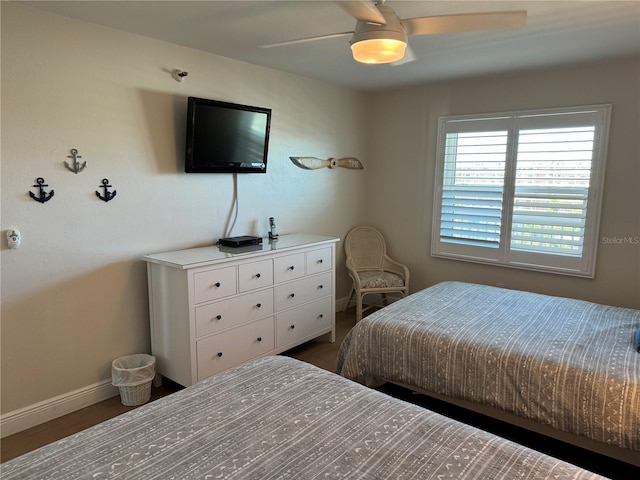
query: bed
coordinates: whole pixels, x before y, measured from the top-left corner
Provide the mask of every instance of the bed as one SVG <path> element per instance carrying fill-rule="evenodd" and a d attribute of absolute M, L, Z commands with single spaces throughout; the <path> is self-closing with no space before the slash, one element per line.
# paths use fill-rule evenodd
<path fill-rule="evenodd" d="M 391 382 L 571 443 L 635 465 L 640 465 L 640 354 L 633 347 L 635 333 L 640 323 L 640 311 L 545 295 L 461 282 L 443 282 L 404 298 L 366 317 L 351 330 L 341 345 L 336 370 L 342 376 L 370 386 Z"/>
<path fill-rule="evenodd" d="M 516 479 L 598 479 L 603 477 L 409 403 L 403 402 L 311 365 L 288 357 L 270 356 L 242 365 L 67 438 L 2 464 L 2 479 L 163 479 L 312 479 L 316 478 L 385 479 Z"/>

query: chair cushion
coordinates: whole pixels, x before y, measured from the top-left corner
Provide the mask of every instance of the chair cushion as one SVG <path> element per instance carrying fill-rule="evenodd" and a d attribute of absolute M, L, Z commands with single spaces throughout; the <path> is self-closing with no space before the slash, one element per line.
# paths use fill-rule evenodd
<path fill-rule="evenodd" d="M 397 287 L 403 287 L 404 283 L 402 277 L 394 273 L 382 271 L 367 271 L 363 272 L 358 272 L 362 288 L 374 288 Z"/>

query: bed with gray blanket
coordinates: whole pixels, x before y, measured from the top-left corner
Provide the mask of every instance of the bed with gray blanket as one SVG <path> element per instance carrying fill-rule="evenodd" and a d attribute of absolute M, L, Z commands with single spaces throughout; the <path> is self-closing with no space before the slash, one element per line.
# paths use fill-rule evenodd
<path fill-rule="evenodd" d="M 329 372 L 291 358 L 278 356 L 263 358 L 235 368 L 55 443 L 2 464 L 2 480 L 29 479 L 180 479 L 282 479 L 309 480 L 319 478 L 379 479 L 596 479 L 600 476 L 422 408 L 390 397 Z"/>
<path fill-rule="evenodd" d="M 460 282 L 444 282 L 404 298 L 370 315 L 357 324 L 345 338 L 338 357 L 337 372 L 347 378 L 372 386 L 385 382 L 392 382 L 471 409 L 523 426 L 636 465 L 640 465 L 640 353 L 634 349 L 634 335 L 640 324 L 640 311 L 591 303 L 583 301 Z"/>

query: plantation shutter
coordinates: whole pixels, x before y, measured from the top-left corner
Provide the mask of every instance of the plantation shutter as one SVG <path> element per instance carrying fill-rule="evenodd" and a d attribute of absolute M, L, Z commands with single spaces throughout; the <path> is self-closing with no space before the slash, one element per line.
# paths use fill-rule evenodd
<path fill-rule="evenodd" d="M 507 131 L 487 131 L 489 132 L 447 133 L 445 142 L 444 175 L 442 194 L 442 213 L 440 227 L 440 237 L 442 241 L 471 245 L 477 245 L 495 248 L 499 246 L 502 212 L 502 205 L 507 139 Z"/>
<path fill-rule="evenodd" d="M 582 256 L 583 250 L 589 188 L 591 173 L 595 128 L 592 124 L 574 127 L 520 130 L 518 136 L 518 148 L 511 236 L 511 248 L 524 251 L 576 256 Z"/>
<path fill-rule="evenodd" d="M 432 243 L 432 255 L 463 260 L 574 275 L 593 276 L 594 270 L 610 109 L 609 105 L 539 111 L 517 112 L 496 115 L 444 117 L 439 121 Z"/>

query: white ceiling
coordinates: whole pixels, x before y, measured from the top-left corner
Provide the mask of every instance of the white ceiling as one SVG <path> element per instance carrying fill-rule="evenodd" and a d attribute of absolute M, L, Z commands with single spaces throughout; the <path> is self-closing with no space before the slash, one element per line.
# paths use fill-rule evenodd
<path fill-rule="evenodd" d="M 281 1 L 31 1 L 23 3 L 40 9 L 244 61 L 364 90 L 373 90 L 436 80 L 574 63 L 635 54 L 640 56 L 640 1 L 453 1 L 387 1 L 401 18 L 447 14 L 513 10 L 528 10 L 527 25 L 523 29 L 410 37 L 409 42 L 418 60 L 400 66 L 359 64 L 351 58 L 349 36 L 261 50 L 260 45 L 319 35 L 353 30 L 356 22 L 334 1 Z"/>

